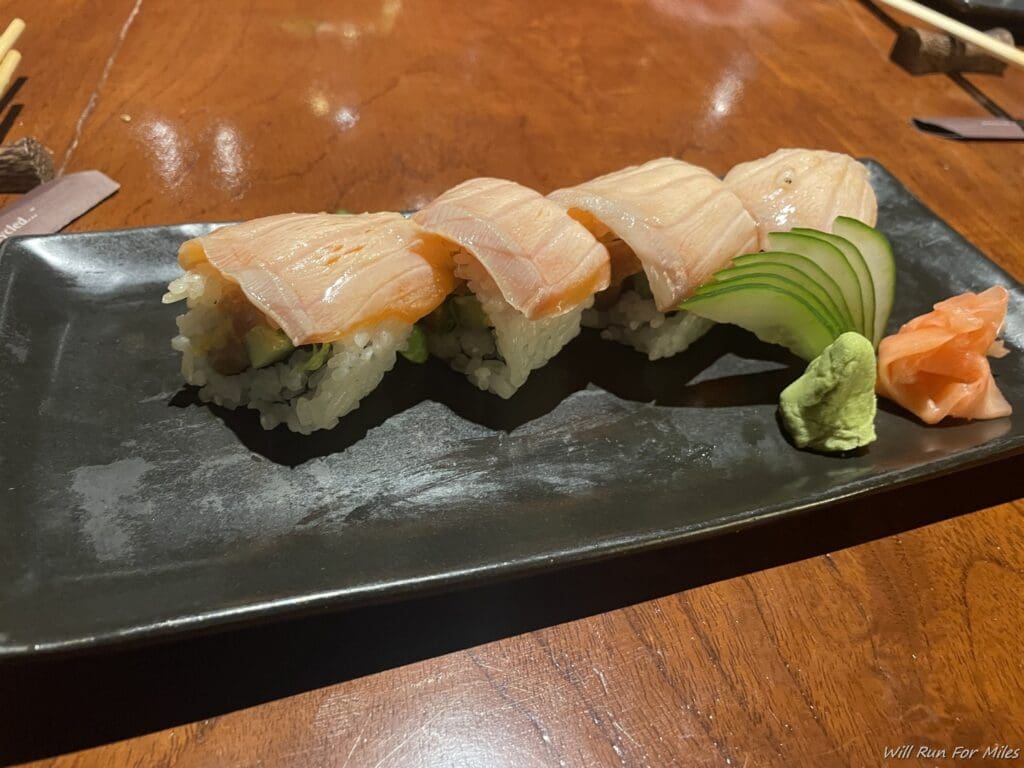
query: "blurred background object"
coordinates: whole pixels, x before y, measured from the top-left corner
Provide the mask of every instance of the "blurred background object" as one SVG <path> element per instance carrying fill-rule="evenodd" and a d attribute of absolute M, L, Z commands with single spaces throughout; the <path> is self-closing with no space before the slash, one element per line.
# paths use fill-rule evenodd
<path fill-rule="evenodd" d="M 0 37 L 0 94 L 6 92 L 14 72 L 20 62 L 21 53 L 12 48 L 26 27 L 24 20 L 15 17 Z"/>
<path fill-rule="evenodd" d="M 914 0 L 881 0 L 878 4 L 864 0 L 866 5 L 897 34 L 889 59 L 913 75 L 942 73 L 975 99 L 989 114 L 985 116 L 963 115 L 911 118 L 911 123 L 922 132 L 948 139 L 994 141 L 1019 141 L 1024 139 L 1024 124 L 998 104 L 965 75 L 969 73 L 1004 75 L 1007 63 L 1017 65 L 1018 71 L 1024 70 L 1024 52 L 1017 48 L 1008 30 L 1000 28 L 984 32 Z M 911 27 L 911 20 L 923 22 L 939 31 Z"/>
<path fill-rule="evenodd" d="M 19 193 L 26 192 L 54 177 L 54 168 L 51 156 L 44 146 L 32 138 L 23 138 L 9 145 L 0 146 L 0 193 Z"/>
<path fill-rule="evenodd" d="M 1019 141 L 1024 140 L 1024 128 L 1019 121 L 1006 118 L 950 117 L 913 117 L 911 123 L 921 131 L 944 138 L 958 140 Z"/>
<path fill-rule="evenodd" d="M 1024 53 L 1014 47 L 1012 39 L 1008 43 L 948 16 L 913 0 L 881 0 L 885 5 L 900 11 L 941 30 L 1002 60 L 1024 68 Z"/>
<path fill-rule="evenodd" d="M 947 33 L 904 26 L 899 32 L 890 55 L 892 61 L 910 73 L 917 75 L 935 73 L 964 72 L 995 74 L 1002 74 L 1008 64 L 977 46 L 958 39 Z M 1002 28 L 987 30 L 986 34 L 1008 45 L 1013 45 L 1014 41 L 1009 31 Z"/>
<path fill-rule="evenodd" d="M 54 177 L 53 161 L 47 149 L 35 139 L 27 137 L 8 145 L 0 146 L 0 194 L 25 192 Z M 21 18 L 14 18 L 0 36 L 0 112 L 4 111 L 19 85 L 10 86 L 16 70 L 21 61 L 21 53 L 13 47 L 27 26 Z M 0 124 L 0 141 L 6 134 L 8 129 L 20 110 L 20 105 L 14 105 Z"/>
<path fill-rule="evenodd" d="M 925 0 L 924 4 L 936 9 L 962 22 L 978 28 L 1004 27 L 1017 39 L 1024 39 L 1024 0 Z"/>

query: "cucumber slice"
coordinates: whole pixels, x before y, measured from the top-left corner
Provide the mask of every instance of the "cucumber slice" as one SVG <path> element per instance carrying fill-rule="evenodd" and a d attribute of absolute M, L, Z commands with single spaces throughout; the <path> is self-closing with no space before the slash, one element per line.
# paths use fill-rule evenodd
<path fill-rule="evenodd" d="M 871 338 L 875 313 L 876 304 L 874 282 L 871 276 L 871 272 L 860 250 L 849 240 L 840 236 L 817 230 L 800 228 L 798 233 L 807 235 L 829 243 L 841 251 L 857 274 L 863 298 L 864 323 L 860 332 L 867 338 Z"/>
<path fill-rule="evenodd" d="M 864 284 L 858 270 L 844 253 L 833 245 L 809 234 L 797 232 L 782 232 L 768 234 L 768 240 L 772 250 L 793 253 L 809 258 L 816 263 L 829 275 L 834 279 L 841 289 L 857 329 L 870 327 L 866 318 L 873 317 L 873 290 L 866 266 L 862 262 L 859 267 L 863 272 L 863 277 L 872 293 L 870 312 L 866 307 Z"/>
<path fill-rule="evenodd" d="M 772 273 L 795 280 L 815 295 L 842 330 L 857 330 L 838 285 L 816 264 L 803 256 L 778 252 L 768 252 L 742 256 L 733 260 L 733 266 L 716 274 L 715 279 L 728 279 L 732 276 L 766 270 Z"/>
<path fill-rule="evenodd" d="M 405 345 L 398 353 L 411 362 L 419 364 L 426 362 L 429 356 L 426 335 L 422 328 L 418 325 L 414 325 L 408 337 Z"/>
<path fill-rule="evenodd" d="M 722 285 L 752 282 L 774 286 L 786 291 L 801 299 L 811 307 L 835 336 L 842 333 L 842 323 L 817 296 L 802 273 L 787 267 L 774 267 L 759 265 L 746 268 L 741 267 L 725 269 L 715 274 L 715 282 L 707 284 L 697 291 L 698 296 L 706 290 L 715 290 Z M 789 275 L 781 274 L 784 270 L 790 271 Z"/>
<path fill-rule="evenodd" d="M 873 283 L 875 303 L 874 320 L 871 338 L 876 347 L 884 335 L 894 301 L 895 279 L 895 264 L 890 243 L 882 233 L 858 220 L 847 217 L 838 217 L 833 224 L 833 232 L 852 243 L 862 255 L 870 272 Z"/>
<path fill-rule="evenodd" d="M 681 309 L 717 322 L 735 324 L 752 332 L 763 341 L 784 346 L 798 356 L 809 361 L 817 357 L 835 338 L 834 332 L 815 308 L 802 297 L 776 284 L 751 280 L 738 279 L 721 283 L 712 283 L 703 288 L 694 296 L 680 305 Z"/>

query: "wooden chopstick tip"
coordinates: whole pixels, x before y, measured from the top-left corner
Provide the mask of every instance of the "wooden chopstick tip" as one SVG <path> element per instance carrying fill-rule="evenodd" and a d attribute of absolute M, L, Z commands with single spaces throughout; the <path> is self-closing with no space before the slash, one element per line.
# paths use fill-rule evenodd
<path fill-rule="evenodd" d="M 8 25 L 2 34 L 0 34 L 0 58 L 2 58 L 16 43 L 26 28 L 26 23 L 20 18 L 14 18 Z"/>
<path fill-rule="evenodd" d="M 21 53 L 13 48 L 27 25 L 21 18 L 14 18 L 0 36 L 0 95 L 6 92 L 16 69 L 20 62 L 22 57 Z"/>

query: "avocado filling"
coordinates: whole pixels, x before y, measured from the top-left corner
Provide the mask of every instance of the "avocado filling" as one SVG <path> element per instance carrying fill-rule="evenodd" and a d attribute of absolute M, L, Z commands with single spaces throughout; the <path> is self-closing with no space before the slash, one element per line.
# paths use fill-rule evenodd
<path fill-rule="evenodd" d="M 249 369 L 263 369 L 279 363 L 290 361 L 297 352 L 304 352 L 296 361 L 303 371 L 310 373 L 320 369 L 330 356 L 332 347 L 330 343 L 295 346 L 283 331 L 264 324 L 257 324 L 248 329 L 241 338 L 240 343 L 238 339 L 223 339 L 224 343 L 211 352 L 210 358 L 217 372 L 226 375 L 235 375 Z"/>
<path fill-rule="evenodd" d="M 295 352 L 302 350 L 310 354 L 301 365 L 303 371 L 310 373 L 320 369 L 331 355 L 331 343 L 303 345 L 296 348 L 282 330 L 260 325 L 249 330 L 243 339 L 248 356 L 249 367 L 258 369 L 289 360 Z"/>
<path fill-rule="evenodd" d="M 294 345 L 283 331 L 262 325 L 254 327 L 247 332 L 244 338 L 244 343 L 248 356 L 250 366 L 254 368 L 262 368 L 280 361 L 289 356 L 294 349 Z"/>
<path fill-rule="evenodd" d="M 463 286 L 460 292 L 450 295 L 444 302 L 418 322 L 411 333 L 404 350 L 400 352 L 405 358 L 415 363 L 424 363 L 429 356 L 429 337 L 438 337 L 453 333 L 457 330 L 482 331 L 489 332 L 494 327 L 478 299 Z M 496 352 L 491 357 L 502 359 Z"/>

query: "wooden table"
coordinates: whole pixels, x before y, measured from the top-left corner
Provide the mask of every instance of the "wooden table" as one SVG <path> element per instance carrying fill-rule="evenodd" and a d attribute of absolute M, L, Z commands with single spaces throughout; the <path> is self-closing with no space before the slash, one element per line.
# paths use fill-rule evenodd
<path fill-rule="evenodd" d="M 348 616 L 313 618 L 182 643 L 0 670 L 8 707 L 0 715 L 10 758 L 55 766 L 429 765 L 476 766 L 746 766 L 1005 765 L 1024 764 L 1024 462 L 1013 460 L 756 531 L 640 558 Z M 0 21 L 16 14 L 27 19 L 19 116 L 7 140 L 31 134 L 46 142 L 65 171 L 99 168 L 123 184 L 119 194 L 73 225 L 77 230 L 263 215 L 287 210 L 413 208 L 473 174 L 506 176 L 544 191 L 663 154 L 675 155 L 720 172 L 785 145 L 822 147 L 879 159 L 940 215 L 1015 275 L 1024 278 L 1024 144 L 952 143 L 918 133 L 910 116 L 985 114 L 968 92 L 945 76 L 913 78 L 887 63 L 893 32 L 871 9 L 852 0 L 817 2 L 682 0 L 478 3 L 471 0 L 279 1 L 5 0 Z M 883 759 L 885 746 L 984 747 L 998 743 L 1021 749 L 1021 760 Z M 1024 117 L 1024 72 L 972 81 L 1009 111 Z"/>

